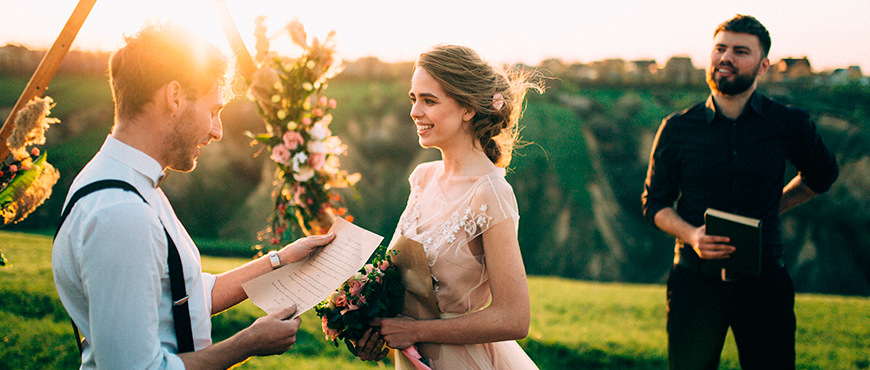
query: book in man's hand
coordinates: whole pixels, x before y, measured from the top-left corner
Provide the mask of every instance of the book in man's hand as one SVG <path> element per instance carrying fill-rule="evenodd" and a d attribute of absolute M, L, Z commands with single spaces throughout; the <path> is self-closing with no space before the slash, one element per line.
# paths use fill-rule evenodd
<path fill-rule="evenodd" d="M 722 275 L 724 280 L 728 280 L 728 276 L 751 277 L 758 277 L 761 273 L 761 220 L 738 215 L 714 209 L 708 208 L 705 213 L 706 235 L 730 237 L 728 244 L 735 247 L 735 251 L 727 259 L 707 260 L 708 264 L 712 265 L 717 269 L 723 269 Z"/>

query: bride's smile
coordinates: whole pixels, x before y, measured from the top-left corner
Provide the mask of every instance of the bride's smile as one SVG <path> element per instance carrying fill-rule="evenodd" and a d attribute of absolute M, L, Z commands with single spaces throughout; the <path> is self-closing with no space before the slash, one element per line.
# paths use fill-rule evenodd
<path fill-rule="evenodd" d="M 412 108 L 410 114 L 415 123 L 421 146 L 426 147 L 436 147 L 443 151 L 452 149 L 460 144 L 470 148 L 473 141 L 470 133 L 466 126 L 474 115 L 474 110 L 464 107 L 446 93 L 437 80 L 430 75 L 423 68 L 417 68 L 413 75 L 409 97 L 412 103 Z"/>

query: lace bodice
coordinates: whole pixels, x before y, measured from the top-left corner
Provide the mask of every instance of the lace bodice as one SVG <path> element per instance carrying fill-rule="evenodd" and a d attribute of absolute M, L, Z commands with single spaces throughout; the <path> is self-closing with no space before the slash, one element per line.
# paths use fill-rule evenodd
<path fill-rule="evenodd" d="M 483 308 L 491 299 L 483 254 L 474 255 L 468 244 L 488 229 L 502 221 L 511 220 L 516 228 L 519 218 L 515 196 L 511 187 L 504 178 L 505 169 L 499 168 L 484 176 L 454 179 L 465 192 L 448 198 L 441 189 L 437 180 L 443 172 L 443 161 L 420 164 L 410 176 L 411 191 L 406 208 L 402 215 L 396 232 L 423 244 L 435 284 L 436 299 L 442 312 L 467 312 Z"/>

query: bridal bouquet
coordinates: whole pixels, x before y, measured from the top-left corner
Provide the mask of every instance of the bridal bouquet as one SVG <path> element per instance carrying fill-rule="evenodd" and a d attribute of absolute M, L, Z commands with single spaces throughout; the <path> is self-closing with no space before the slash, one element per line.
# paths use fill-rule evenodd
<path fill-rule="evenodd" d="M 259 114 L 264 118 L 266 133 L 248 135 L 265 146 L 276 165 L 275 177 L 277 186 L 273 193 L 274 205 L 269 227 L 261 234 L 261 240 L 268 240 L 273 244 L 282 244 L 285 240 L 304 235 L 326 233 L 335 217 L 349 217 L 341 196 L 332 189 L 351 187 L 360 179 L 359 173 L 351 175 L 340 169 L 339 156 L 346 154 L 346 146 L 328 129 L 333 118 L 330 112 L 338 103 L 324 94 L 328 81 L 342 70 L 341 63 L 335 56 L 333 30 L 322 43 L 315 37 L 309 45 L 303 25 L 297 21 L 291 22 L 283 29 L 302 53 L 296 58 L 282 57 L 269 50 L 270 37 L 266 36 L 263 16 L 256 19 L 257 56 L 258 68 L 253 74 L 247 97 L 257 103 Z"/>
<path fill-rule="evenodd" d="M 57 182 L 59 175 L 58 171 L 46 161 L 46 153 L 33 146 L 29 151 L 28 146 L 45 144 L 44 134 L 50 124 L 57 123 L 58 119 L 48 117 L 54 104 L 50 97 L 41 98 L 37 97 L 26 104 L 16 115 L 12 132 L 6 143 L 11 152 L 6 159 L 0 158 L 0 215 L 2 219 L 0 226 L 21 221 L 46 200 L 51 194 L 53 185 Z M 0 266 L 5 266 L 6 261 L 0 252 Z"/>
<path fill-rule="evenodd" d="M 370 327 L 369 321 L 374 318 L 394 317 L 402 311 L 405 290 L 399 273 L 396 267 L 392 262 L 392 256 L 398 252 L 388 250 L 383 246 L 379 246 L 366 265 L 357 273 L 342 285 L 325 300 L 318 304 L 315 308 L 315 312 L 322 320 L 322 330 L 326 335 L 326 339 L 331 340 L 338 346 L 338 339 L 343 340 L 351 353 L 357 355 L 353 342 L 357 342 Z"/>

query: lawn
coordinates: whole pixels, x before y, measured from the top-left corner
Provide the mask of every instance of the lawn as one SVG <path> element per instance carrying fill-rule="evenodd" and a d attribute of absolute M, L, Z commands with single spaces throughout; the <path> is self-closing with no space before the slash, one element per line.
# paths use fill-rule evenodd
<path fill-rule="evenodd" d="M 666 369 L 665 291 L 663 286 L 588 282 L 532 275 L 529 280 L 533 312 L 529 337 L 519 342 L 542 369 Z M 50 263 L 50 238 L 38 235 L 0 231 L 0 246 L 12 265 L 0 270 L 0 369 L 65 369 L 75 367 L 78 359 L 68 319 L 58 300 L 52 281 Z M 799 294 L 796 299 L 798 369 L 870 369 L 870 323 L 867 319 L 870 306 L 868 298 Z M 357 369 L 392 368 L 388 360 L 381 364 L 356 362 L 343 347 L 337 348 L 323 339 L 316 316 L 310 311 L 304 315 L 297 343 L 286 355 L 250 359 L 238 369 Z M 264 313 L 248 301 L 213 318 L 213 336 L 219 340 L 248 325 Z M 245 259 L 207 256 L 203 258 L 205 271 L 221 272 L 244 263 Z M 729 336 L 720 369 L 739 369 L 734 341 Z"/>

